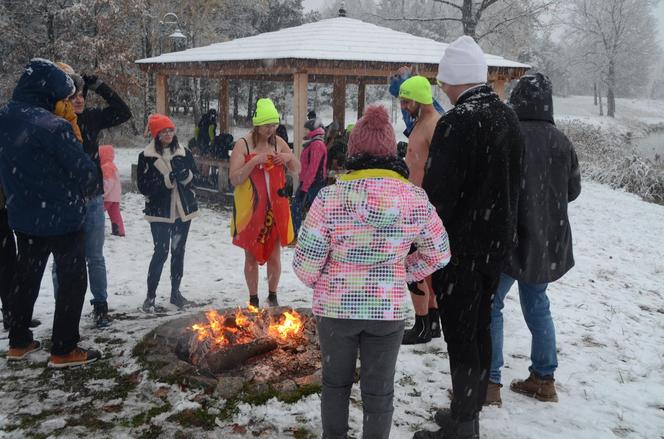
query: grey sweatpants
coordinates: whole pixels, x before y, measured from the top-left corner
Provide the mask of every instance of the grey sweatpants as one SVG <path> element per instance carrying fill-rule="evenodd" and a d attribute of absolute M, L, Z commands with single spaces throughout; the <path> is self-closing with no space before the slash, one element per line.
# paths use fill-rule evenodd
<path fill-rule="evenodd" d="M 360 384 L 363 406 L 363 439 L 388 439 L 392 421 L 395 366 L 404 331 L 404 321 L 353 320 L 316 317 L 321 350 L 322 366 L 322 381 L 321 412 L 323 431 L 323 439 L 346 439 L 348 430 L 349 400 L 355 373 L 358 349 L 361 361 Z"/>

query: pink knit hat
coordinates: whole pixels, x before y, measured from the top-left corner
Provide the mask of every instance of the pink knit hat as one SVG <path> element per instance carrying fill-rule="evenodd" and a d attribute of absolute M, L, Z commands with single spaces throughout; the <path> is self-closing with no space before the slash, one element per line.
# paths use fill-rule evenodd
<path fill-rule="evenodd" d="M 390 122 L 389 114 L 385 106 L 375 105 L 367 107 L 362 118 L 360 118 L 353 128 L 348 142 L 347 155 L 352 156 L 363 154 L 367 154 L 375 156 L 397 156 L 397 148 L 394 130 Z"/>

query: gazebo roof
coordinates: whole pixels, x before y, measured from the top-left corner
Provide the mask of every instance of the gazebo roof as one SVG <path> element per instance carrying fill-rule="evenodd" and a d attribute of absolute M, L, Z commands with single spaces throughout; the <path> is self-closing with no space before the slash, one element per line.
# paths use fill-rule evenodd
<path fill-rule="evenodd" d="M 203 62 L 246 61 L 251 60 L 258 61 L 283 60 L 288 59 L 387 63 L 404 64 L 422 64 L 437 65 L 448 44 L 379 26 L 359 20 L 345 17 L 336 17 L 281 30 L 161 55 L 136 61 L 139 64 L 149 65 Z M 496 55 L 486 54 L 487 64 L 491 67 L 502 69 L 529 69 L 528 65 L 508 60 Z"/>

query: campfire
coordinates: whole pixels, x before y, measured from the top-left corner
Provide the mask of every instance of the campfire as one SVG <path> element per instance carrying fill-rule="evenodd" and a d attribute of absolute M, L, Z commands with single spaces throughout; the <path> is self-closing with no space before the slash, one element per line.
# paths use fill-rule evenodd
<path fill-rule="evenodd" d="M 202 371 L 216 375 L 242 368 L 260 369 L 260 365 L 272 363 L 275 375 L 292 368 L 294 375 L 298 374 L 297 368 L 303 365 L 294 364 L 295 354 L 307 353 L 309 357 L 315 354 L 317 359 L 317 343 L 315 337 L 315 324 L 311 316 L 304 316 L 293 309 L 282 307 L 266 309 L 260 309 L 250 306 L 248 308 L 222 312 L 215 310 L 210 310 L 205 313 L 205 320 L 194 323 L 179 341 L 176 350 L 179 358 L 192 364 Z"/>

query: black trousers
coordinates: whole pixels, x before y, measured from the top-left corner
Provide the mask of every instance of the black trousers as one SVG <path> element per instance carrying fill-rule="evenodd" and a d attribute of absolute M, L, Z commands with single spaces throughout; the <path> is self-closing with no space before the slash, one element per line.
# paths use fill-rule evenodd
<path fill-rule="evenodd" d="M 180 283 L 183 275 L 184 258 L 187 239 L 191 221 L 183 222 L 179 218 L 172 224 L 168 223 L 154 222 L 150 223 L 154 246 L 154 252 L 150 262 L 147 283 L 148 292 L 147 296 L 154 299 L 160 279 L 164 265 L 168 257 L 170 246 L 171 258 L 171 287 L 173 292 L 179 290 Z"/>
<path fill-rule="evenodd" d="M 16 247 L 14 235 L 8 224 L 7 210 L 0 208 L 0 302 L 3 310 L 3 314 L 8 312 L 9 303 L 8 300 L 12 282 L 16 266 Z M 3 323 L 8 324 L 8 322 Z"/>
<path fill-rule="evenodd" d="M 433 275 L 433 287 L 436 292 L 440 311 L 443 331 L 448 348 L 453 391 L 453 399 L 451 404 L 452 418 L 461 421 L 472 420 L 481 410 L 486 397 L 491 359 L 491 336 L 490 332 L 492 300 L 499 282 L 499 270 L 479 266 L 475 260 L 469 257 L 453 257 L 450 263 L 442 270 Z"/>
<path fill-rule="evenodd" d="M 47 237 L 32 236 L 16 232 L 18 252 L 17 266 L 9 297 L 10 325 L 9 341 L 11 347 L 25 347 L 34 339 L 29 327 L 35 302 L 38 296 L 43 273 L 50 254 L 53 254 L 56 265 L 56 273 L 59 289 L 56 299 L 52 333 L 52 343 L 51 354 L 56 355 L 64 355 L 72 351 L 80 340 L 79 329 L 80 318 L 87 286 L 84 238 L 84 230 L 70 234 Z"/>

